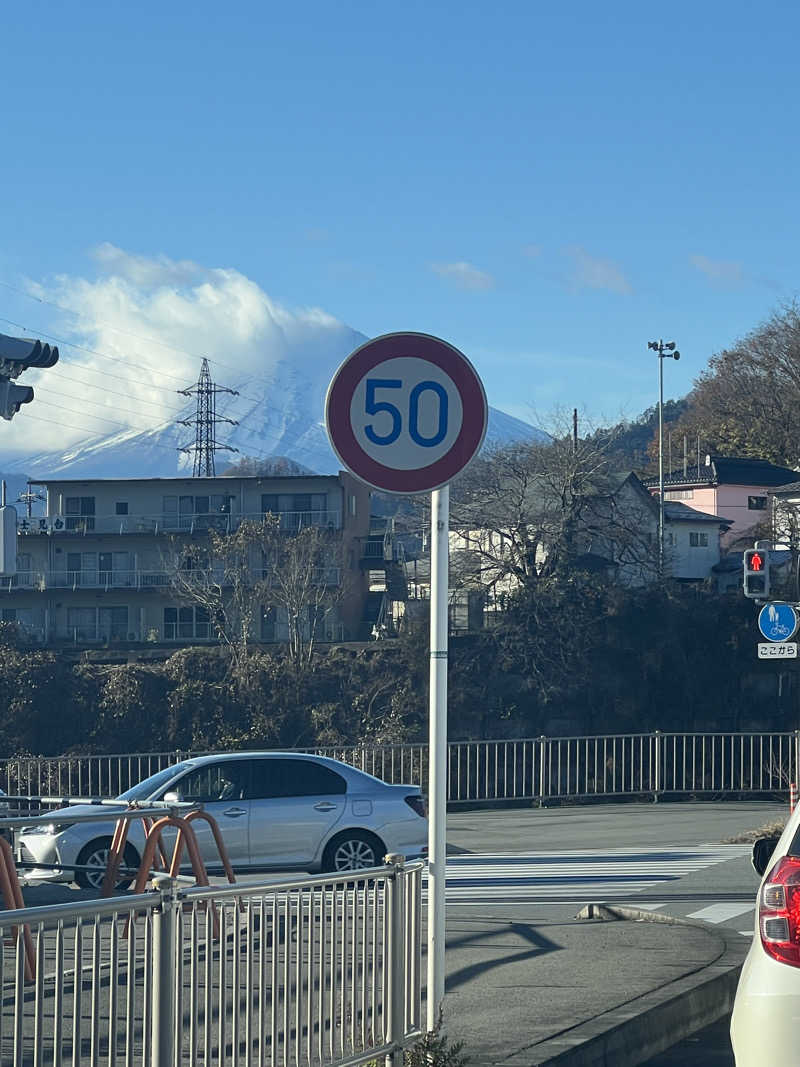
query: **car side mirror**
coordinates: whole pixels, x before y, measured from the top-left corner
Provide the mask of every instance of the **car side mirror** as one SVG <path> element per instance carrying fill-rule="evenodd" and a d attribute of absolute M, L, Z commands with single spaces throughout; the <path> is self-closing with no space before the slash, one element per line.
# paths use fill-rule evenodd
<path fill-rule="evenodd" d="M 769 837 L 761 837 L 756 840 L 753 846 L 751 858 L 751 862 L 754 869 L 759 876 L 763 876 L 768 866 L 772 855 L 779 839 L 779 836 L 771 836 Z"/>
<path fill-rule="evenodd" d="M 164 794 L 162 798 L 163 802 L 168 803 L 179 803 L 180 801 L 179 793 L 176 791 L 169 791 Z"/>

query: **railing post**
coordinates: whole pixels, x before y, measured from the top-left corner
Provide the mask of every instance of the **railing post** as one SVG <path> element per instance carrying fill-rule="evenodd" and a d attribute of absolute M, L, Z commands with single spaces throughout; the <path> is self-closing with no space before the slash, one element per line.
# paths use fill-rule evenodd
<path fill-rule="evenodd" d="M 661 732 L 657 729 L 654 733 L 654 759 L 655 763 L 654 770 L 654 786 L 653 799 L 654 803 L 658 803 L 658 794 L 660 789 L 661 765 Z"/>
<path fill-rule="evenodd" d="M 174 1067 L 178 1026 L 176 1015 L 176 957 L 177 925 L 180 914 L 180 906 L 177 896 L 177 881 L 166 875 L 156 875 L 153 880 L 161 897 L 161 905 L 152 912 L 153 933 L 152 944 L 153 957 L 152 969 L 151 1067 Z"/>
<path fill-rule="evenodd" d="M 386 1033 L 385 1042 L 394 1048 L 385 1058 L 385 1067 L 402 1067 L 405 1013 L 406 970 L 404 927 L 404 913 L 405 883 L 404 856 L 399 854 L 387 854 L 384 861 L 395 869 L 386 879 L 386 914 L 388 918 L 387 957 L 385 964 L 387 975 Z M 432 991 L 428 990 L 427 996 L 432 996 Z"/>
<path fill-rule="evenodd" d="M 544 805 L 544 801 L 546 774 L 546 766 L 547 738 L 543 735 L 538 739 L 539 757 L 539 792 L 538 805 L 540 808 Z"/>
<path fill-rule="evenodd" d="M 800 729 L 794 730 L 794 767 L 789 767 L 789 781 L 800 782 Z"/>

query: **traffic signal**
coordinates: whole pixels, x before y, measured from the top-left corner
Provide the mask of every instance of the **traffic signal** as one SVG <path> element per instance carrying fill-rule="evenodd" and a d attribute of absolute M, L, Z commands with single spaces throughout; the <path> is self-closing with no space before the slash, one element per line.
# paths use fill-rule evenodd
<path fill-rule="evenodd" d="M 743 561 L 744 569 L 743 588 L 746 597 L 756 599 L 767 599 L 770 591 L 770 567 L 769 550 L 754 548 L 745 551 Z"/>
<path fill-rule="evenodd" d="M 32 401 L 34 396 L 33 388 L 28 386 L 17 386 L 4 379 L 0 378 L 0 418 L 10 421 L 20 409 L 21 405 Z"/>
<path fill-rule="evenodd" d="M 58 361 L 59 355 L 58 348 L 37 340 L 26 338 L 17 338 L 0 334 L 0 417 L 10 421 L 23 404 L 31 402 L 34 396 L 34 389 L 29 386 L 19 386 L 11 384 L 11 380 L 15 379 L 25 370 L 31 367 L 38 368 L 52 367 Z"/>

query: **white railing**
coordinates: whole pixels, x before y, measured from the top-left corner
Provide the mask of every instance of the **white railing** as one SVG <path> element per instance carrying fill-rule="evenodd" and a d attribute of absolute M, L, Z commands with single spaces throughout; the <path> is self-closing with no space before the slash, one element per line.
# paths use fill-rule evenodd
<path fill-rule="evenodd" d="M 320 1067 L 357 1064 L 398 1054 L 419 1035 L 421 1024 L 421 862 L 405 865 L 399 856 L 371 871 L 282 882 L 186 889 L 162 875 L 156 891 L 134 896 L 0 912 L 0 1062 L 3 1066 L 124 1064 L 128 1067 L 226 1067 L 244 1064 Z M 26 964 L 23 926 L 31 932 L 33 963 Z"/>
<path fill-rule="evenodd" d="M 514 801 L 544 802 L 550 799 L 680 795 L 770 795 L 788 792 L 789 782 L 800 782 L 800 731 L 766 733 L 660 733 L 451 742 L 448 747 L 448 800 L 451 804 Z M 168 751 L 155 753 L 43 757 L 17 757 L 0 760 L 0 786 L 10 795 L 85 795 L 114 796 L 156 771 L 195 753 Z M 300 749 L 343 760 L 387 782 L 428 785 L 428 747 L 423 743 L 387 745 L 330 746 Z"/>
<path fill-rule="evenodd" d="M 221 568 L 210 570 L 184 570 L 179 572 L 164 570 L 104 570 L 94 568 L 90 569 L 56 571 L 27 571 L 0 578 L 0 591 L 13 592 L 21 588 L 42 591 L 49 589 L 97 589 L 105 591 L 121 589 L 138 590 L 152 588 L 175 587 L 179 581 L 196 581 L 199 585 L 218 584 L 225 586 L 233 583 L 225 575 Z M 319 567 L 313 569 L 312 584 L 339 585 L 341 581 L 341 570 L 336 567 Z M 252 576 L 254 582 L 261 573 L 262 580 L 270 578 L 272 572 L 253 569 Z"/>
<path fill-rule="evenodd" d="M 239 514 L 217 513 L 162 513 L 119 515 L 90 515 L 84 516 L 57 514 L 35 517 L 20 517 L 16 525 L 20 535 L 48 535 L 137 534 L 146 533 L 160 535 L 180 532 L 199 533 L 210 531 L 230 532 L 236 529 L 243 520 L 262 521 L 264 512 Z M 308 511 L 280 511 L 274 514 L 279 520 L 281 529 L 288 532 L 296 532 L 309 526 L 341 529 L 341 511 L 312 510 Z"/>

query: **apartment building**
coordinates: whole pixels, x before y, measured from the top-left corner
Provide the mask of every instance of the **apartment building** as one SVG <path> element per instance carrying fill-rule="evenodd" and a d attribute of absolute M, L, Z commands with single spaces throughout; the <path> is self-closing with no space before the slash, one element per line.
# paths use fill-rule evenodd
<path fill-rule="evenodd" d="M 347 593 L 326 618 L 319 641 L 358 639 L 363 633 L 369 585 L 362 559 L 369 532 L 369 489 L 344 471 L 335 476 L 280 477 L 148 478 L 89 480 L 46 479 L 31 484 L 46 491 L 45 515 L 18 518 L 17 575 L 0 579 L 0 620 L 17 622 L 27 637 L 46 645 L 134 644 L 144 642 L 179 646 L 214 640 L 213 626 L 203 609 L 178 595 L 174 579 L 175 556 L 204 555 L 210 530 L 234 531 L 245 518 L 259 519 L 268 512 L 279 517 L 281 531 L 289 535 L 311 524 L 331 531 L 337 544 L 336 565 L 324 569 L 318 580 L 335 587 L 347 581 Z M 288 621 L 273 609 L 262 613 L 253 639 L 268 642 L 286 639 Z"/>

